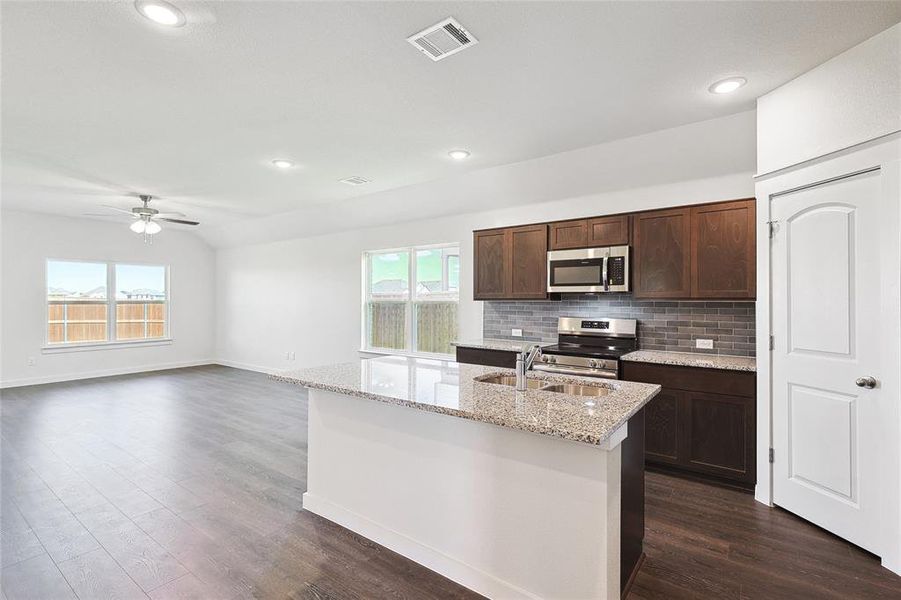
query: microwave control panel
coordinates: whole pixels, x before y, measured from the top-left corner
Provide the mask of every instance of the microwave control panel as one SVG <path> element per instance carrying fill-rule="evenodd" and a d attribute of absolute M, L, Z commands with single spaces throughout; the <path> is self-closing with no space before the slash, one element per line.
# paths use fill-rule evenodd
<path fill-rule="evenodd" d="M 607 276 L 609 285 L 625 285 L 625 264 L 626 258 L 622 256 L 617 256 L 608 258 L 608 269 Z"/>

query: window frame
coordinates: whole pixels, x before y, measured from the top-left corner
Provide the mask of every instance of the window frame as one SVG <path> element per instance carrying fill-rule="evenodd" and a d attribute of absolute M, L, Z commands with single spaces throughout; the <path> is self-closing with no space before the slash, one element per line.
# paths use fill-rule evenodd
<path fill-rule="evenodd" d="M 416 290 L 417 284 L 417 266 L 416 253 L 423 250 L 456 249 L 458 258 L 461 252 L 461 245 L 456 242 L 440 243 L 363 251 L 362 258 L 361 349 L 365 353 L 422 357 L 447 360 L 454 357 L 453 353 L 437 353 L 416 351 L 417 333 L 417 320 L 414 315 L 416 302 L 455 302 L 457 306 L 457 315 L 459 319 L 460 295 L 459 281 L 452 301 L 450 298 L 451 292 L 444 293 L 437 297 L 427 297 L 417 298 Z M 386 348 L 371 346 L 368 339 L 369 321 L 367 306 L 373 299 L 371 293 L 371 256 L 392 253 L 408 253 L 408 288 L 405 300 L 385 298 L 384 301 L 404 302 L 405 308 L 405 349 Z M 447 260 L 442 259 L 442 282 L 449 282 L 449 271 Z"/>
<path fill-rule="evenodd" d="M 44 304 L 42 353 L 49 354 L 62 352 L 136 346 L 145 346 L 168 345 L 172 343 L 171 328 L 171 309 L 172 299 L 171 294 L 170 265 L 153 262 L 124 260 L 120 261 L 100 260 L 96 259 L 56 258 L 48 257 L 44 262 Z M 47 292 L 49 288 L 49 262 L 88 263 L 105 265 L 106 271 L 106 324 L 107 340 L 77 342 L 62 342 L 50 343 L 49 338 L 49 312 L 50 302 Z M 165 294 L 164 328 L 162 337 L 117 340 L 116 328 L 117 318 L 116 279 L 116 265 L 127 266 L 137 266 L 160 267 L 164 269 Z"/>

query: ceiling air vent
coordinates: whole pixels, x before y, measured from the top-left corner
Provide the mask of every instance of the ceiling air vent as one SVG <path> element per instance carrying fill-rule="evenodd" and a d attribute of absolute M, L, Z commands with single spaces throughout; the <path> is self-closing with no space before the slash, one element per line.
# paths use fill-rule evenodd
<path fill-rule="evenodd" d="M 448 18 L 443 21 L 407 38 L 407 41 L 416 47 L 434 61 L 438 61 L 478 43 L 477 39 L 468 32 L 454 18 Z"/>
<path fill-rule="evenodd" d="M 371 181 L 362 177 L 358 176 L 353 176 L 344 179 L 338 180 L 342 183 L 354 186 L 362 185 L 371 182 Z"/>

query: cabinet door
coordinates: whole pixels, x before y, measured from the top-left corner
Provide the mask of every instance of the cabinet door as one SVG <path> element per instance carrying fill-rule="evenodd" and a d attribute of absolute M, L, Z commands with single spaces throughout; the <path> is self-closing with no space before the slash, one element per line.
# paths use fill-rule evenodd
<path fill-rule="evenodd" d="M 705 298 L 754 298 L 756 294 L 756 256 L 755 203 L 754 199 L 694 207 L 691 216 L 691 265 L 692 297 Z"/>
<path fill-rule="evenodd" d="M 681 391 L 663 388 L 658 395 L 649 402 L 644 409 L 645 415 L 645 456 L 647 461 L 652 462 L 670 464 L 680 464 L 680 448 L 682 444 L 682 428 L 680 424 L 680 413 L 683 407 L 683 400 L 685 393 Z"/>
<path fill-rule="evenodd" d="M 559 222 L 550 224 L 550 249 L 555 250 L 589 247 L 588 232 L 588 220 L 584 220 Z"/>
<path fill-rule="evenodd" d="M 509 230 L 500 229 L 474 232 L 474 300 L 505 298 L 509 289 L 510 260 L 509 237 Z"/>
<path fill-rule="evenodd" d="M 686 298 L 691 296 L 691 208 L 680 208 L 639 213 L 633 216 L 633 242 L 635 248 L 633 266 L 633 276 L 634 298 Z"/>
<path fill-rule="evenodd" d="M 511 277 L 508 297 L 518 299 L 542 299 L 547 297 L 547 247 L 548 241 L 547 226 L 543 224 L 513 228 L 509 230 L 510 235 L 511 259 Z"/>
<path fill-rule="evenodd" d="M 756 483 L 755 449 L 754 399 L 720 394 L 697 392 L 685 392 L 685 430 L 681 466 L 696 471 L 751 484 Z"/>
<path fill-rule="evenodd" d="M 587 228 L 588 230 L 588 246 L 607 246 L 628 245 L 630 241 L 630 215 L 619 215 L 617 216 L 592 218 L 588 220 Z"/>

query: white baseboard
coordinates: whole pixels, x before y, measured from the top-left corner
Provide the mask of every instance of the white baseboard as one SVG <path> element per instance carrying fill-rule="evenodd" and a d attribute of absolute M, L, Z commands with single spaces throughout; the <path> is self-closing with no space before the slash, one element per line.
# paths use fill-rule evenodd
<path fill-rule="evenodd" d="M 278 373 L 284 370 L 236 361 L 221 359 L 215 359 L 212 363 L 224 366 L 268 374 Z"/>
<path fill-rule="evenodd" d="M 204 360 L 186 361 L 129 367 L 73 373 L 24 378 L 0 381 L 0 389 L 1 389 L 87 379 L 139 373 L 180 368 L 217 364 L 213 359 L 202 359 Z"/>
<path fill-rule="evenodd" d="M 491 598 L 539 600 L 538 596 L 473 567 L 416 540 L 386 527 L 321 497 L 305 492 L 303 496 L 303 508 L 356 533 L 412 560 L 474 591 Z"/>
<path fill-rule="evenodd" d="M 889 557 L 883 556 L 881 561 L 881 565 L 885 568 L 894 573 L 901 576 L 901 560 L 899 560 L 897 556 L 891 556 Z"/>

